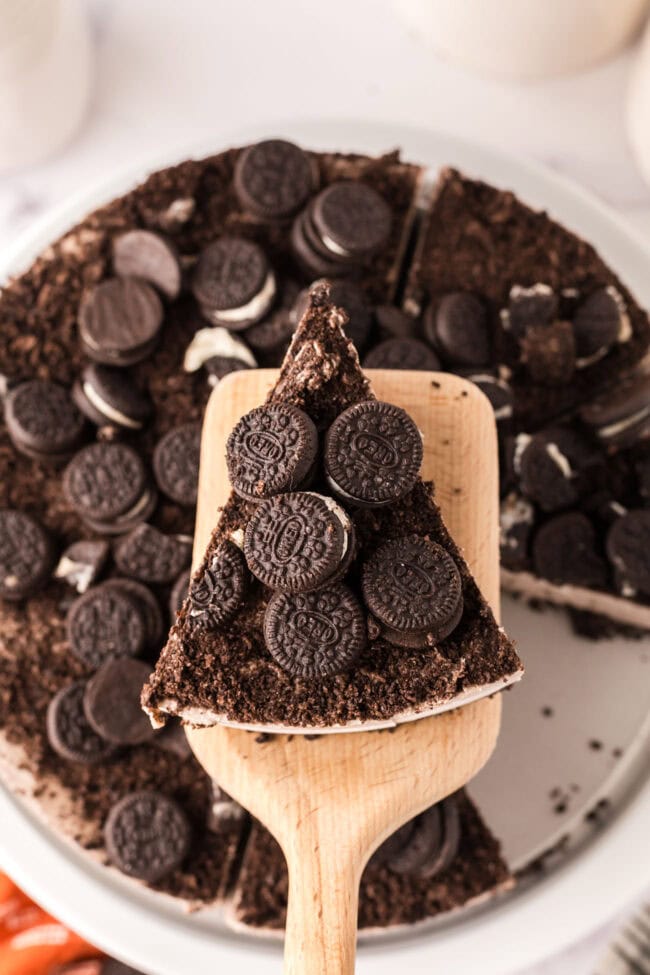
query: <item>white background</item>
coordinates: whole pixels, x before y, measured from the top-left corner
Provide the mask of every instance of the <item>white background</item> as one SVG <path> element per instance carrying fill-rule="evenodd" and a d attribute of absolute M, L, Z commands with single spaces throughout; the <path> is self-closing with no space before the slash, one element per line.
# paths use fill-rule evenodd
<path fill-rule="evenodd" d="M 269 123 L 269 134 L 281 134 L 281 127 L 270 124 L 286 118 L 342 118 L 396 122 L 438 129 L 533 158 L 579 181 L 619 210 L 650 241 L 650 190 L 637 174 L 625 137 L 623 115 L 626 86 L 634 50 L 597 69 L 565 79 L 519 86 L 476 78 L 440 60 L 422 39 L 404 25 L 388 0 L 88 0 L 96 44 L 96 78 L 89 119 L 71 146 L 47 164 L 0 177 L 0 250 L 36 217 L 85 184 L 99 181 L 139 159 L 197 142 L 221 147 L 224 132 Z M 574 949 L 525 975 L 589 975 L 614 925 Z"/>

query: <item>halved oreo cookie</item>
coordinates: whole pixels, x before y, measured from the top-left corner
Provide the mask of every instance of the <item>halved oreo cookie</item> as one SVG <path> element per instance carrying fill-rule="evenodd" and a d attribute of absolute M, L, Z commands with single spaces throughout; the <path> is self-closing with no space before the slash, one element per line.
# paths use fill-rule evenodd
<path fill-rule="evenodd" d="M 386 639 L 395 644 L 408 647 L 422 647 L 433 644 L 447 637 L 459 623 L 463 610 L 462 580 L 454 559 L 438 544 L 413 535 L 389 541 L 378 548 L 364 564 L 362 571 L 362 589 L 366 606 L 379 623 Z"/>
<path fill-rule="evenodd" d="M 104 827 L 104 835 L 107 852 L 111 862 L 126 875 L 140 879 L 148 883 L 156 883 L 181 865 L 189 850 L 191 838 L 191 829 L 185 813 L 175 801 L 160 793 L 152 791 L 143 791 L 127 794 L 112 807 Z"/>
<path fill-rule="evenodd" d="M 616 570 L 624 594 L 635 595 L 639 592 L 650 597 L 650 509 L 638 509 L 629 511 L 616 520 L 610 528 L 607 536 L 606 547 L 608 558 Z"/>
<path fill-rule="evenodd" d="M 146 646 L 148 635 L 147 622 L 141 605 L 123 588 L 106 582 L 91 589 L 76 599 L 69 608 L 66 620 L 67 637 L 74 656 L 88 666 L 96 669 L 108 658 L 114 656 L 138 656 Z"/>
<path fill-rule="evenodd" d="M 324 464 L 328 484 L 338 496 L 357 505 L 369 507 L 391 504 L 409 492 L 416 482 L 422 461 L 423 452 L 421 435 L 415 424 L 405 411 L 391 404 L 370 400 L 352 406 L 339 415 L 326 433 L 324 451 Z"/>
<path fill-rule="evenodd" d="M 50 579 L 55 557 L 54 543 L 49 533 L 34 517 L 23 512 L 12 509 L 0 509 L 0 600 L 17 601 L 28 598 L 40 589 Z"/>
<path fill-rule="evenodd" d="M 468 292 L 454 292 L 444 296 L 437 302 L 429 306 L 424 317 L 424 328 L 425 336 L 445 361 L 453 365 L 468 367 L 478 367 L 487 365 L 491 358 L 491 338 L 487 310 L 483 302 L 476 296 Z"/>
<path fill-rule="evenodd" d="M 157 495 L 151 487 L 141 456 L 131 447 L 122 443 L 99 442 L 86 447 L 77 453 L 65 470 L 63 481 L 65 494 L 82 519 L 97 532 L 104 534 L 119 534 L 150 515 L 155 507 Z"/>
<path fill-rule="evenodd" d="M 180 261 L 173 245 L 161 235 L 147 230 L 135 229 L 119 235 L 113 240 L 113 267 L 116 274 L 122 276 L 142 279 L 155 287 L 169 300 L 177 298 L 181 290 L 182 276 Z"/>
<path fill-rule="evenodd" d="M 235 334 L 222 327 L 208 327 L 197 330 L 185 352 L 183 366 L 185 372 L 194 372 L 205 367 L 210 384 L 214 386 L 229 373 L 256 367 L 257 362 L 247 345 Z"/>
<path fill-rule="evenodd" d="M 140 704 L 141 691 L 151 672 L 150 666 L 143 662 L 125 657 L 107 659 L 86 686 L 83 698 L 84 713 L 90 726 L 101 738 L 117 746 L 134 746 L 151 740 L 155 736 L 155 731 Z"/>
<path fill-rule="evenodd" d="M 438 371 L 441 367 L 439 359 L 435 353 L 428 345 L 416 338 L 391 338 L 377 344 L 365 357 L 363 362 L 364 369 L 389 369 L 423 371 Z"/>
<path fill-rule="evenodd" d="M 117 567 L 126 575 L 143 582 L 158 584 L 172 583 L 182 570 L 189 564 L 191 557 L 192 540 L 183 536 L 166 535 L 154 526 L 145 523 L 139 525 L 115 544 L 114 557 Z"/>
<path fill-rule="evenodd" d="M 153 409 L 150 397 L 141 390 L 135 382 L 133 376 L 126 370 L 90 363 L 84 369 L 80 378 L 73 387 L 73 398 L 78 408 L 86 417 L 99 426 L 114 425 L 130 430 L 141 430 L 151 415 Z"/>
<path fill-rule="evenodd" d="M 219 545 L 212 556 L 208 565 L 192 579 L 189 590 L 188 617 L 201 629 L 214 629 L 230 619 L 241 605 L 245 594 L 248 578 L 245 558 L 240 549 L 227 539 Z"/>
<path fill-rule="evenodd" d="M 70 544 L 63 553 L 54 572 L 54 577 L 64 580 L 81 594 L 87 591 L 98 579 L 106 563 L 110 550 L 108 543 L 104 541 L 94 540 L 83 540 Z"/>
<path fill-rule="evenodd" d="M 264 502 L 253 512 L 246 529 L 244 544 L 244 551 L 249 570 L 262 582 L 270 588 L 290 593 L 307 592 L 328 585 L 345 574 L 355 554 L 355 540 L 353 524 L 343 509 L 330 498 L 310 492 L 297 492 L 280 495 Z"/>
<path fill-rule="evenodd" d="M 105 760 L 111 756 L 115 747 L 98 735 L 89 724 L 85 715 L 83 704 L 86 685 L 85 681 L 79 681 L 62 689 L 53 697 L 48 706 L 46 718 L 46 728 L 49 744 L 58 755 L 68 761 L 87 765 L 96 764 Z"/>
<path fill-rule="evenodd" d="M 356 598 L 348 588 L 341 584 L 314 592 L 293 594 L 275 593 L 268 604 L 264 621 L 264 635 L 267 648 L 278 664 L 293 677 L 306 678 L 331 677 L 348 669 L 357 659 L 366 646 L 367 638 L 365 615 Z"/>
<path fill-rule="evenodd" d="M 200 255 L 193 275 L 192 289 L 205 318 L 214 324 L 236 331 L 245 329 L 265 316 L 273 303 L 276 292 L 275 277 L 261 248 L 254 242 L 244 238 L 224 236 L 208 246 Z"/>
<path fill-rule="evenodd" d="M 29 380 L 10 389 L 5 401 L 5 420 L 8 432 L 15 447 L 24 454 L 34 459 L 48 463 L 62 463 L 66 461 L 82 441 L 86 426 L 85 419 L 74 404 L 68 390 L 56 383 L 39 380 Z"/>
<path fill-rule="evenodd" d="M 178 504 L 188 507 L 195 506 L 197 500 L 201 433 L 200 423 L 188 423 L 172 428 L 156 445 L 153 457 L 153 469 L 159 489 Z"/>
<path fill-rule="evenodd" d="M 557 585 L 568 584 L 593 588 L 605 587 L 607 580 L 607 565 L 598 550 L 598 541 L 594 525 L 586 515 L 577 511 L 569 511 L 551 518 L 538 529 L 533 540 L 533 560 L 536 573 Z"/>
<path fill-rule="evenodd" d="M 107 365 L 126 366 L 136 363 L 149 356 L 155 347 L 163 320 L 163 307 L 155 290 L 146 282 L 133 278 L 113 278 L 104 281 L 87 293 L 82 300 L 79 311 L 79 332 L 84 351 L 93 360 Z"/>
<path fill-rule="evenodd" d="M 315 168 L 309 156 L 295 144 L 279 139 L 270 139 L 250 146 L 242 151 L 235 166 L 234 187 L 241 203 L 247 211 L 262 220 L 279 221 L 289 218 L 303 206 L 309 197 L 315 184 Z"/>
<path fill-rule="evenodd" d="M 318 448 L 318 436 L 315 425 L 306 413 L 295 407 L 279 404 L 259 407 L 246 414 L 235 427 L 227 441 L 226 456 L 230 480 L 234 491 L 242 497 L 256 501 L 306 486 L 314 470 Z"/>

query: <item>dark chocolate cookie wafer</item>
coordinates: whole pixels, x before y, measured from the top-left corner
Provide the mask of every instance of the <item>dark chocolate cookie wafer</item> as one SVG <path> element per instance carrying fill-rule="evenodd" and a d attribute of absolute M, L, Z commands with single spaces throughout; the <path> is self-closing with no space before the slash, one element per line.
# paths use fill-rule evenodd
<path fill-rule="evenodd" d="M 147 230 L 135 229 L 122 234 L 113 240 L 113 266 L 115 273 L 123 277 L 132 277 L 142 279 L 154 286 L 168 299 L 173 300 L 178 297 L 181 289 L 182 277 L 180 261 L 173 245 L 165 238 L 158 234 Z"/>
<path fill-rule="evenodd" d="M 609 530 L 606 542 L 607 554 L 618 575 L 624 594 L 634 595 L 639 592 L 650 597 L 650 509 L 638 509 L 629 511 L 616 520 Z"/>
<path fill-rule="evenodd" d="M 303 206 L 312 192 L 315 182 L 314 166 L 309 156 L 293 143 L 279 139 L 270 139 L 250 146 L 241 152 L 236 164 L 234 180 L 235 190 L 243 207 L 261 220 L 276 221 L 288 219 Z"/>
<path fill-rule="evenodd" d="M 424 333 L 428 340 L 439 353 L 443 360 L 453 365 L 468 367 L 478 367 L 487 365 L 491 358 L 491 337 L 487 311 L 483 302 L 473 294 L 466 292 L 456 292 L 445 295 L 436 303 L 429 306 L 424 317 Z"/>
<path fill-rule="evenodd" d="M 88 446 L 77 453 L 65 470 L 63 482 L 67 498 L 79 514 L 92 528 L 102 533 L 116 533 L 127 530 L 130 526 L 147 517 L 155 505 L 155 493 L 151 488 L 145 467 L 139 454 L 131 447 L 122 443 L 99 442 Z"/>
<path fill-rule="evenodd" d="M 191 831 L 186 815 L 178 804 L 168 797 L 154 791 L 144 791 L 127 794 L 112 807 L 104 827 L 105 844 L 111 862 L 124 873 L 149 883 L 155 883 L 180 866 L 189 851 L 191 836 Z"/>
<path fill-rule="evenodd" d="M 107 659 L 86 685 L 83 700 L 84 713 L 89 724 L 100 737 L 114 745 L 131 746 L 149 741 L 155 736 L 155 731 L 140 704 L 141 691 L 151 672 L 150 666 L 143 662 L 125 657 Z"/>
<path fill-rule="evenodd" d="M 293 677 L 309 678 L 330 677 L 347 669 L 354 663 L 366 645 L 367 639 L 365 615 L 356 598 L 348 588 L 341 584 L 315 592 L 294 594 L 275 593 L 268 604 L 264 621 L 264 635 L 267 648 L 278 664 Z"/>
<path fill-rule="evenodd" d="M 84 540 L 73 543 L 67 547 L 61 556 L 54 572 L 54 576 L 65 581 L 81 594 L 85 592 L 96 583 L 104 568 L 110 552 L 109 544 L 105 541 L 93 540 Z"/>
<path fill-rule="evenodd" d="M 461 837 L 460 817 L 456 799 L 452 796 L 431 807 L 412 821 L 410 835 L 404 837 L 401 846 L 393 850 L 384 862 L 393 873 L 427 879 L 431 879 L 449 867 L 457 855 Z"/>
<path fill-rule="evenodd" d="M 325 435 L 324 464 L 328 483 L 334 492 L 344 499 L 363 506 L 378 506 L 393 503 L 411 490 L 417 479 L 423 456 L 422 440 L 419 430 L 405 411 L 391 404 L 370 400 L 353 405 L 338 416 Z"/>
<path fill-rule="evenodd" d="M 174 583 L 169 598 L 169 611 L 171 623 L 174 623 L 177 615 L 180 611 L 189 593 L 191 577 L 191 570 L 186 568 L 178 577 Z"/>
<path fill-rule="evenodd" d="M 318 437 L 315 425 L 308 415 L 296 407 L 278 404 L 263 406 L 252 410 L 241 419 L 229 436 L 225 450 L 231 486 L 240 496 L 256 501 L 306 486 L 314 470 L 318 447 Z"/>
<path fill-rule="evenodd" d="M 60 463 L 66 461 L 82 441 L 86 426 L 85 419 L 74 404 L 68 390 L 56 383 L 39 380 L 29 380 L 10 389 L 5 401 L 5 420 L 8 432 L 16 448 L 28 456 L 45 462 Z"/>
<path fill-rule="evenodd" d="M 102 282 L 84 295 L 79 311 L 79 334 L 85 352 L 92 360 L 109 365 L 127 366 L 140 361 L 150 355 L 157 341 L 163 318 L 163 307 L 155 290 L 145 282 L 134 278 L 113 278 Z"/>
<path fill-rule="evenodd" d="M 122 591 L 133 600 L 141 612 L 145 623 L 145 650 L 159 650 L 168 628 L 165 623 L 160 605 L 156 596 L 147 585 L 134 579 L 117 577 L 106 580 L 104 586 L 108 588 L 116 588 Z"/>
<path fill-rule="evenodd" d="M 192 579 L 189 589 L 188 616 L 201 629 L 213 629 L 232 618 L 242 602 L 246 591 L 248 576 L 245 558 L 240 549 L 230 541 L 226 540 L 217 547 L 211 558 L 209 564 Z"/>
<path fill-rule="evenodd" d="M 287 592 L 307 592 L 330 584 L 347 570 L 354 553 L 355 546 L 353 525 L 345 511 L 330 498 L 308 492 L 296 492 L 277 496 L 260 504 L 250 518 L 245 534 L 244 551 L 249 569 L 261 581 L 270 588 Z"/>
<path fill-rule="evenodd" d="M 146 583 L 161 584 L 171 583 L 190 562 L 192 543 L 190 537 L 166 535 L 155 527 L 145 523 L 138 526 L 117 542 L 114 549 L 114 557 L 117 567 L 126 575 Z"/>
<path fill-rule="evenodd" d="M 438 371 L 441 367 L 439 359 L 433 350 L 423 342 L 415 338 L 391 338 L 377 344 L 365 357 L 363 361 L 364 369 L 388 369 L 426 371 Z"/>
<path fill-rule="evenodd" d="M 354 262 L 365 259 L 383 246 L 389 237 L 392 219 L 389 206 L 377 191 L 365 184 L 351 181 L 344 181 L 332 184 L 321 192 L 315 199 L 312 210 L 312 220 L 321 242 L 334 259 Z"/>
<path fill-rule="evenodd" d="M 308 275 L 317 277 L 324 276 L 331 279 L 355 273 L 357 269 L 355 264 L 337 259 L 327 250 L 314 229 L 311 217 L 313 206 L 308 206 L 294 220 L 291 230 L 291 244 L 296 261 Z"/>
<path fill-rule="evenodd" d="M 415 870 L 415 876 L 424 879 L 432 879 L 449 868 L 455 859 L 458 853 L 462 836 L 462 830 L 459 809 L 455 796 L 450 796 L 434 807 L 437 811 L 440 824 L 439 841 L 436 847 L 432 848 L 428 856 Z"/>
<path fill-rule="evenodd" d="M 617 386 L 583 406 L 580 411 L 581 419 L 596 435 L 602 443 L 620 448 L 629 447 L 650 434 L 650 371 L 640 370 L 618 381 Z"/>
<path fill-rule="evenodd" d="M 69 608 L 66 621 L 67 636 L 72 654 L 87 665 L 95 669 L 111 656 L 136 656 L 141 653 L 147 642 L 147 624 L 142 608 L 131 595 L 122 588 L 104 583 L 91 589 L 75 600 Z"/>
<path fill-rule="evenodd" d="M 83 704 L 86 685 L 85 681 L 79 681 L 62 689 L 53 697 L 48 706 L 46 718 L 46 730 L 49 743 L 56 753 L 67 761 L 89 765 L 104 761 L 113 753 L 114 747 L 98 735 L 89 724 L 85 716 Z"/>
<path fill-rule="evenodd" d="M 594 526 L 587 516 L 581 512 L 569 511 L 551 518 L 538 529 L 533 540 L 533 562 L 537 574 L 558 585 L 567 584 L 599 588 L 605 586 L 607 579 L 607 565 L 598 550 L 598 541 Z"/>
<path fill-rule="evenodd" d="M 208 246 L 201 254 L 196 266 L 192 282 L 192 290 L 207 320 L 235 331 L 243 330 L 264 317 L 272 305 L 276 290 L 275 277 L 261 248 L 255 242 L 239 237 L 224 236 Z"/>
<path fill-rule="evenodd" d="M 163 493 L 182 506 L 193 507 L 197 502 L 201 430 L 200 423 L 188 423 L 172 428 L 158 443 L 153 454 L 153 469 L 158 486 Z"/>
<path fill-rule="evenodd" d="M 454 560 L 440 544 L 413 535 L 389 541 L 381 546 L 365 563 L 362 570 L 362 589 L 366 606 L 382 626 L 382 632 L 389 641 L 401 646 L 422 647 L 442 640 L 452 632 L 459 622 L 463 611 L 462 579 Z"/>
<path fill-rule="evenodd" d="M 140 430 L 151 416 L 153 409 L 150 396 L 141 390 L 130 373 L 126 370 L 90 362 L 84 369 L 80 378 L 73 387 L 73 398 L 78 408 L 86 417 L 99 426 L 114 425 L 130 430 Z"/>
<path fill-rule="evenodd" d="M 585 298 L 576 309 L 573 318 L 573 328 L 579 368 L 585 367 L 605 355 L 610 348 L 619 341 L 624 341 L 631 335 L 631 328 L 624 301 L 619 292 L 613 286 L 598 289 Z"/>
<path fill-rule="evenodd" d="M 26 513 L 11 509 L 0 509 L 0 599 L 15 601 L 30 597 L 47 582 L 52 571 L 55 557 L 54 543 L 50 535 L 36 519 Z"/>

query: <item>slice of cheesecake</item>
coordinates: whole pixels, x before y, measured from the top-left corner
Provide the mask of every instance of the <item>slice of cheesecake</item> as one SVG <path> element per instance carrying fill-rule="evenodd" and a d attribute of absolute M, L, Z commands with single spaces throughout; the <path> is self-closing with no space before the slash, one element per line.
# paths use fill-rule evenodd
<path fill-rule="evenodd" d="M 316 287 L 264 410 L 251 412 L 233 432 L 228 448 L 232 491 L 142 700 L 155 722 L 172 713 L 193 724 L 227 723 L 258 730 L 287 731 L 314 728 L 382 727 L 451 708 L 500 689 L 520 677 L 523 668 L 511 643 L 497 623 L 446 528 L 433 497 L 433 488 L 417 476 L 423 450 L 418 429 L 404 411 L 376 401 L 354 348 L 341 330 L 346 316 L 331 304 L 326 284 Z M 293 417 L 297 410 L 301 418 L 292 441 L 301 456 L 285 471 L 275 413 Z M 271 465 L 251 479 L 240 470 L 251 444 Z M 288 472 L 300 490 L 268 497 L 270 484 Z M 310 424 L 320 432 L 321 451 L 315 459 Z M 468 394 L 460 382 L 458 397 Z"/>

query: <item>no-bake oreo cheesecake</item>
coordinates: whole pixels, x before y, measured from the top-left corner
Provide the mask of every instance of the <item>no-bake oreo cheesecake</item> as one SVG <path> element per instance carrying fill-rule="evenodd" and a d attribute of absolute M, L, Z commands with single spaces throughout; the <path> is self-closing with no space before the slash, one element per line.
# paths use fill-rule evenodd
<path fill-rule="evenodd" d="M 423 221 L 430 204 L 425 171 L 390 154 L 377 159 L 333 153 L 307 153 L 277 141 L 187 162 L 151 175 L 141 186 L 96 211 L 51 246 L 0 293 L 0 383 L 6 420 L 0 431 L 0 759 L 4 781 L 27 797 L 38 812 L 101 859 L 190 904 L 222 899 L 231 882 L 246 821 L 226 797 L 220 796 L 189 754 L 182 733 L 174 726 L 153 734 L 140 721 L 135 705 L 144 669 L 155 664 L 169 622 L 185 598 L 189 582 L 189 540 L 193 530 L 200 419 L 212 385 L 231 370 L 280 364 L 305 305 L 305 288 L 324 275 L 333 281 L 332 298 L 348 315 L 347 331 L 367 366 L 468 369 L 432 343 L 421 319 L 429 295 L 453 287 L 444 275 L 439 286 L 421 282 L 416 303 L 408 274 L 421 247 Z M 575 261 L 565 267 L 569 289 L 574 271 L 585 294 L 610 283 L 624 299 L 633 337 L 625 356 L 606 359 L 580 391 L 586 397 L 615 380 L 648 343 L 644 316 L 601 263 L 599 277 L 580 274 L 583 253 L 597 261 L 588 245 L 575 245 Z M 168 810 L 174 802 L 173 827 L 151 862 L 133 863 L 119 849 L 136 848 L 141 811 Z M 511 423 L 513 384 L 494 366 L 469 370 L 491 397 L 503 433 L 532 432 Z M 464 233 L 479 241 L 499 213 L 491 205 L 482 220 L 480 198 L 463 223 L 462 206 L 444 216 L 457 227 L 453 252 Z M 550 283 L 531 263 L 526 281 L 510 277 L 493 300 L 499 310 L 508 306 L 511 287 Z M 434 913 L 450 902 L 443 894 L 423 901 L 425 913 Z M 347 215 L 363 215 L 371 230 L 359 237 Z M 511 219 L 501 222 L 503 234 L 519 220 L 510 196 Z M 469 275 L 452 288 L 480 291 Z M 634 445 L 629 455 L 635 471 L 645 469 Z M 114 706 L 116 675 L 126 690 Z M 647 474 L 636 495 L 647 500 Z M 254 273 L 239 273 L 246 260 Z M 292 180 L 273 178 L 288 171 Z"/>

